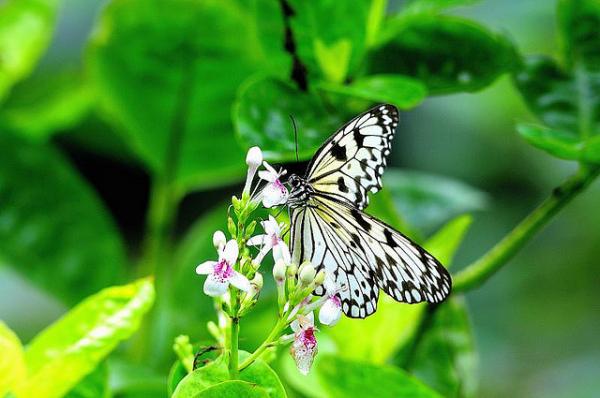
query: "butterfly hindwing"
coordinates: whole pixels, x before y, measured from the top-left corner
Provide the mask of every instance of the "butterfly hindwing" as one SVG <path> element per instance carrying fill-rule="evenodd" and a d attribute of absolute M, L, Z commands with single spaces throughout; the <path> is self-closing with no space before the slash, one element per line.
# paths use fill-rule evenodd
<path fill-rule="evenodd" d="M 302 242 L 299 252 L 300 260 L 309 260 L 320 269 L 325 268 L 327 274 L 333 274 L 337 284 L 341 289 L 339 293 L 343 312 L 348 316 L 356 318 L 364 318 L 376 310 L 379 288 L 399 302 L 414 303 L 426 301 L 434 303 L 444 300 L 450 291 L 451 281 L 448 272 L 432 255 L 403 235 L 384 223 L 344 203 L 322 196 L 317 195 L 309 199 L 309 207 L 294 209 L 292 223 L 292 242 Z M 322 289 L 317 289 L 314 294 L 323 295 Z"/>
<path fill-rule="evenodd" d="M 391 144 L 399 118 L 398 109 L 391 105 L 380 105 L 352 119 L 335 133 L 318 151 L 309 165 L 306 178 L 313 189 L 327 194 L 360 209 L 364 209 L 368 204 L 368 192 L 375 193 L 382 187 L 381 176 L 387 163 L 386 159 L 391 150 Z"/>

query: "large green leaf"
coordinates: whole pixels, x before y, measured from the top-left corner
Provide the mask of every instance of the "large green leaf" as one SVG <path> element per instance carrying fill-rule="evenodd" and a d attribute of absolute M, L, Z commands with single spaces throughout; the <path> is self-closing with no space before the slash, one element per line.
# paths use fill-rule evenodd
<path fill-rule="evenodd" d="M 231 380 L 229 381 L 225 381 L 212 386 L 195 395 L 190 395 L 190 397 L 205 398 L 236 398 L 240 397 L 255 398 L 265 398 L 269 397 L 265 390 L 255 384 L 237 380 Z"/>
<path fill-rule="evenodd" d="M 16 335 L 4 322 L 0 321 L 0 397 L 4 397 L 6 393 L 11 391 L 26 379 L 27 373 L 23 348 L 19 339 Z"/>
<path fill-rule="evenodd" d="M 395 105 L 401 109 L 410 109 L 420 104 L 426 97 L 427 91 L 424 85 L 420 82 L 416 80 L 405 76 L 397 75 L 387 75 L 373 75 L 357 79 L 348 85 L 328 83 L 319 84 L 319 88 L 327 91 L 346 96 L 359 98 L 380 103 L 389 103 Z"/>
<path fill-rule="evenodd" d="M 321 359 L 316 370 L 325 389 L 332 398 L 353 396 L 357 397 L 400 398 L 440 398 L 440 395 L 400 369 L 391 366 L 381 365 L 374 365 L 366 362 L 346 360 L 332 355 L 328 355 Z"/>
<path fill-rule="evenodd" d="M 38 60 L 50 42 L 57 10 L 60 0 L 8 0 L 0 4 L 0 52 L 2 56 L 0 64 L 0 101 L 4 98 L 14 83 L 28 75 L 32 71 Z"/>
<path fill-rule="evenodd" d="M 558 4 L 558 26 L 562 43 L 563 51 L 566 61 L 572 66 L 580 65 L 589 70 L 600 71 L 600 28 L 600 3 L 596 0 L 560 0 Z"/>
<path fill-rule="evenodd" d="M 231 106 L 240 83 L 254 72 L 271 73 L 284 77 L 288 75 L 290 60 L 283 48 L 284 28 L 279 3 L 266 0 L 241 1 L 233 0 L 161 0 L 150 2 L 143 0 L 118 0 L 110 3 L 103 13 L 89 53 L 90 72 L 97 84 L 99 99 L 106 110 L 122 127 L 134 150 L 154 173 L 175 180 L 180 191 L 224 184 L 242 176 L 244 166 L 244 154 L 234 140 L 231 118 Z"/>
<path fill-rule="evenodd" d="M 461 214 L 485 209 L 488 199 L 486 194 L 462 182 L 445 177 L 415 171 L 396 169 L 388 169 L 383 177 L 385 189 L 389 192 L 398 211 L 412 227 L 427 235 L 451 219 Z"/>
<path fill-rule="evenodd" d="M 336 83 L 341 83 L 359 67 L 366 51 L 367 37 L 367 22 L 371 13 L 371 2 L 367 0 L 343 1 L 319 0 L 315 1 L 293 0 L 286 1 L 292 9 L 291 26 L 299 57 L 307 67 L 311 79 L 322 79 Z M 374 25 L 377 18 L 371 17 L 371 21 Z"/>
<path fill-rule="evenodd" d="M 103 206 L 87 184 L 73 169 L 58 151 L 49 146 L 31 144 L 6 133 L 1 133 L 0 138 L 2 157 L 0 164 L 0 252 L 0 263 L 8 264 L 36 283 L 69 303 L 74 303 L 89 294 L 121 280 L 124 271 L 125 255 L 123 246 L 115 226 Z"/>
<path fill-rule="evenodd" d="M 111 395 L 108 383 L 109 370 L 105 362 L 98 366 L 90 373 L 81 380 L 64 398 L 109 398 Z"/>
<path fill-rule="evenodd" d="M 445 397 L 474 397 L 477 385 L 477 356 L 475 350 L 474 337 L 471 332 L 471 328 L 463 297 L 457 296 L 445 301 L 435 312 L 410 361 L 408 367 L 409 371 Z"/>
<path fill-rule="evenodd" d="M 431 94 L 440 94 L 467 91 L 476 91 L 492 83 L 499 75 L 512 69 L 515 58 L 515 52 L 512 45 L 505 37 L 491 32 L 473 22 L 457 18 L 430 14 L 419 14 L 400 17 L 390 22 L 383 44 L 372 53 L 369 69 L 371 73 L 391 73 L 405 75 L 418 79 L 425 83 Z"/>
<path fill-rule="evenodd" d="M 519 131 L 528 141 L 555 156 L 583 161 L 599 162 L 595 155 L 583 157 L 581 153 L 588 145 L 587 141 L 593 136 L 600 134 L 600 98 L 597 94 L 600 89 L 600 23 L 600 3 L 594 0 L 561 0 L 558 7 L 558 25 L 563 52 L 564 65 L 560 66 L 548 57 L 530 57 L 525 60 L 515 77 L 516 84 L 531 110 L 550 128 L 521 127 Z"/>
<path fill-rule="evenodd" d="M 148 279 L 142 279 L 128 285 L 107 288 L 81 302 L 64 316 L 39 334 L 28 346 L 26 352 L 26 361 L 29 373 L 27 381 L 17 391 L 17 395 L 22 398 L 35 397 L 53 398 L 62 396 L 78 383 L 81 379 L 95 369 L 98 365 L 122 340 L 126 339 L 137 330 L 144 314 L 148 311 L 154 300 L 154 289 L 152 281 Z"/>
<path fill-rule="evenodd" d="M 570 133 L 553 129 L 538 125 L 532 124 L 520 124 L 516 126 L 520 135 L 531 144 L 557 157 L 565 159 L 576 160 L 581 158 L 585 144 L 576 136 Z"/>
<path fill-rule="evenodd" d="M 365 319 L 356 320 L 344 317 L 336 326 L 328 330 L 329 334 L 333 337 L 343 357 L 368 361 L 374 363 L 384 363 L 396 353 L 402 346 L 408 342 L 415 332 L 425 308 L 424 304 L 405 305 L 398 302 L 381 292 L 377 311 Z M 452 259 L 470 224 L 470 216 L 461 216 L 450 222 L 436 233 L 424 246 L 443 264 L 448 267 L 451 263 Z M 389 332 L 394 329 L 394 333 Z"/>
<path fill-rule="evenodd" d="M 402 11 L 402 12 L 407 13 L 439 12 L 447 9 L 455 7 L 471 5 L 480 1 L 481 0 L 410 0 Z"/>
<path fill-rule="evenodd" d="M 526 58 L 514 76 L 515 82 L 528 106 L 538 118 L 551 128 L 565 131 L 574 137 L 578 136 L 579 127 L 578 123 L 578 89 L 569 72 L 565 71 L 550 58 L 541 56 L 532 56 Z"/>
<path fill-rule="evenodd" d="M 211 363 L 195 370 L 184 378 L 177 387 L 172 397 L 175 398 L 182 398 L 193 397 L 211 387 L 229 379 L 228 369 L 224 357 L 221 357 Z M 285 391 L 277 375 L 263 360 L 257 359 L 252 365 L 245 369 L 240 374 L 240 380 L 258 385 L 270 398 L 286 398 Z M 240 361 L 248 357 L 248 353 L 240 351 Z"/>
<path fill-rule="evenodd" d="M 90 111 L 94 100 L 94 96 L 89 84 L 80 74 L 72 71 L 58 72 L 39 74 L 20 83 L 13 88 L 11 95 L 3 105 L 0 111 L 0 128 L 4 128 L 37 140 L 45 140 L 53 134 L 73 127 L 79 123 Z"/>
<path fill-rule="evenodd" d="M 305 159 L 313 155 L 317 148 L 340 126 L 342 121 L 336 113 L 328 111 L 319 97 L 311 93 L 300 91 L 290 83 L 270 78 L 259 78 L 250 80 L 241 90 L 234 111 L 234 119 L 239 137 L 245 148 L 257 145 L 261 148 L 268 159 L 276 161 L 295 160 L 295 147 L 293 126 L 290 116 L 296 121 L 298 129 L 298 150 L 300 158 Z"/>

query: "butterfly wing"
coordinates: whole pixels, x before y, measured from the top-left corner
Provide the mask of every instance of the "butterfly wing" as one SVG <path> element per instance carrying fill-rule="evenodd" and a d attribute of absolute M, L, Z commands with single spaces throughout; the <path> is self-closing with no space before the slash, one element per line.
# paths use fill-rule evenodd
<path fill-rule="evenodd" d="M 340 129 L 318 150 L 310 164 L 305 178 L 315 191 L 319 191 L 359 209 L 364 209 L 368 204 L 368 192 L 375 193 L 382 187 L 381 177 L 386 165 L 386 157 L 390 154 L 392 140 L 398 123 L 399 117 L 397 108 L 392 105 L 380 105 L 352 119 Z"/>
<path fill-rule="evenodd" d="M 292 251 L 299 262 L 309 260 L 319 269 L 325 269 L 327 274 L 332 275 L 341 289 L 339 293 L 343 311 L 348 317 L 363 318 L 376 311 L 379 288 L 398 301 L 407 303 L 428 302 L 435 303 L 443 301 L 451 290 L 451 279 L 445 268 L 429 253 L 402 234 L 386 224 L 342 202 L 320 195 L 315 195 L 308 200 L 308 206 L 292 210 Z M 317 288 L 314 293 L 321 296 L 324 292 L 322 288 Z"/>

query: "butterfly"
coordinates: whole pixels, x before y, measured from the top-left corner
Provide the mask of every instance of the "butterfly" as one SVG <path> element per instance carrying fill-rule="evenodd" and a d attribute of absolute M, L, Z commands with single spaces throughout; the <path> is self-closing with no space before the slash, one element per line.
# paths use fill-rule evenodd
<path fill-rule="evenodd" d="M 308 260 L 319 270 L 323 269 L 336 283 L 344 314 L 352 318 L 364 318 L 376 312 L 380 289 L 399 302 L 414 303 L 422 302 L 439 303 L 447 297 L 451 289 L 451 278 L 446 269 L 429 253 L 406 236 L 385 223 L 363 212 L 369 201 L 368 193 L 375 193 L 382 188 L 381 177 L 385 169 L 395 131 L 399 120 L 399 114 L 396 106 L 384 104 L 375 107 L 349 121 L 323 144 L 310 162 L 304 177 L 292 175 L 287 179 L 291 189 L 288 200 L 291 223 L 290 240 L 292 256 L 299 263 Z M 315 289 L 314 294 L 320 296 L 325 294 L 324 288 L 320 286 Z"/>

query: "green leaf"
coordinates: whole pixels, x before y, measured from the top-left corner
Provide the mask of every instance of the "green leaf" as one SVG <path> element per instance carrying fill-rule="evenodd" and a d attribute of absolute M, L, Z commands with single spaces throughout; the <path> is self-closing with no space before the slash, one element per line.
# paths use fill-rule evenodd
<path fill-rule="evenodd" d="M 517 127 L 519 134 L 531 144 L 557 157 L 572 160 L 577 160 L 581 158 L 585 144 L 576 136 L 570 133 L 553 129 L 538 125 L 530 124 L 519 124 Z"/>
<path fill-rule="evenodd" d="M 60 153 L 50 146 L 35 145 L 22 140 L 7 133 L 1 133 L 0 138 L 3 159 L 0 163 L 0 250 L 0 264 L 7 264 L 13 267 L 27 278 L 71 304 L 104 287 L 121 281 L 124 269 L 125 257 L 124 249 L 116 228 L 102 204 L 90 187 L 73 169 Z"/>
<path fill-rule="evenodd" d="M 169 373 L 167 380 L 167 384 L 168 396 L 172 396 L 177 386 L 181 381 L 188 373 L 181 361 L 177 360 L 172 366 Z"/>
<path fill-rule="evenodd" d="M 581 160 L 585 162 L 590 163 L 600 164 L 600 135 L 598 135 L 586 140 L 582 155 Z"/>
<path fill-rule="evenodd" d="M 373 75 L 357 79 L 348 85 L 325 83 L 318 85 L 321 89 L 338 94 L 359 98 L 381 103 L 389 103 L 395 105 L 401 109 L 410 109 L 415 107 L 421 103 L 427 96 L 427 91 L 424 85 L 420 82 L 416 80 L 405 76 L 397 75 L 387 75 Z"/>
<path fill-rule="evenodd" d="M 0 126 L 33 139 L 38 140 L 45 140 L 54 134 L 76 126 L 90 112 L 94 99 L 93 93 L 88 83 L 77 73 L 64 71 L 50 74 L 46 73 L 26 80 L 14 87 L 10 96 L 3 106 L 0 112 Z"/>
<path fill-rule="evenodd" d="M 320 379 L 330 397 L 368 396 L 382 398 L 390 397 L 399 398 L 437 398 L 441 396 L 405 372 L 395 367 L 383 365 L 374 365 L 366 362 L 352 361 L 329 355 L 321 359 L 317 371 Z"/>
<path fill-rule="evenodd" d="M 563 49 L 564 56 L 569 64 L 573 66 L 579 64 L 590 70 L 600 71 L 600 28 L 600 3 L 596 0 L 560 0 L 558 4 L 558 26 Z"/>
<path fill-rule="evenodd" d="M 283 20 L 278 2 L 259 0 L 250 2 L 231 0 L 212 0 L 200 2 L 192 0 L 161 0 L 152 3 L 142 0 L 117 0 L 110 3 L 103 13 L 89 53 L 89 63 L 91 75 L 97 84 L 99 99 L 107 113 L 123 128 L 123 132 L 138 155 L 153 173 L 174 179 L 180 192 L 226 184 L 242 177 L 244 168 L 244 154 L 235 142 L 231 117 L 231 108 L 238 86 L 254 72 L 269 73 L 282 77 L 288 76 L 291 60 L 283 48 L 284 36 Z"/>
<path fill-rule="evenodd" d="M 248 148 L 257 145 L 263 150 L 264 156 L 273 161 L 288 161 L 295 160 L 295 147 L 293 125 L 289 116 L 294 116 L 298 129 L 298 150 L 300 159 L 305 159 L 311 157 L 319 146 L 341 125 L 341 120 L 336 114 L 326 110 L 320 98 L 310 93 L 302 92 L 289 83 L 270 78 L 259 78 L 250 80 L 241 90 L 234 111 L 234 119 L 238 136 L 243 145 Z"/>
<path fill-rule="evenodd" d="M 526 58 L 514 76 L 515 83 L 528 106 L 536 116 L 551 128 L 565 131 L 575 136 L 579 133 L 578 107 L 579 89 L 576 85 L 570 73 L 562 70 L 551 58 L 540 56 L 532 56 Z"/>
<path fill-rule="evenodd" d="M 237 380 L 225 381 L 210 387 L 197 394 L 192 396 L 199 398 L 229 398 L 227 397 L 236 398 L 240 397 L 255 398 L 265 398 L 269 396 L 265 391 L 265 390 L 255 384 L 250 383 Z"/>
<path fill-rule="evenodd" d="M 465 215 L 459 216 L 449 222 L 441 228 L 426 242 L 425 247 L 430 252 L 443 264 L 447 267 L 448 269 L 453 262 L 454 256 L 462 241 L 472 222 L 472 217 L 466 213 Z"/>
<path fill-rule="evenodd" d="M 109 376 L 108 368 L 105 362 L 104 362 L 81 380 L 64 398 L 108 398 L 112 396 L 108 385 L 108 374 Z"/>
<path fill-rule="evenodd" d="M 325 80 L 336 83 L 343 82 L 348 76 L 353 74 L 360 65 L 366 51 L 367 33 L 367 21 L 371 18 L 371 29 L 375 29 L 377 16 L 370 16 L 371 8 L 371 1 L 365 0 L 358 0 L 350 2 L 340 1 L 317 1 L 287 0 L 293 11 L 291 17 L 291 26 L 299 57 L 307 68 L 309 73 L 309 80 Z"/>
<path fill-rule="evenodd" d="M 421 80 L 427 87 L 431 94 L 443 94 L 466 91 L 471 92 L 479 90 L 489 85 L 500 75 L 511 70 L 516 58 L 514 48 L 505 37 L 491 32 L 473 22 L 453 17 L 425 14 L 412 16 L 405 16 L 394 20 L 388 26 L 387 32 L 384 36 L 384 43 L 372 54 L 369 65 L 370 74 L 390 73 L 405 75 Z"/>
<path fill-rule="evenodd" d="M 415 13 L 436 12 L 440 12 L 445 10 L 451 8 L 462 6 L 466 6 L 474 4 L 481 0 L 410 0 L 407 5 L 402 11 L 404 13 Z"/>
<path fill-rule="evenodd" d="M 205 391 L 210 387 L 229 379 L 228 369 L 223 356 L 221 357 L 205 366 L 195 370 L 187 375 L 178 385 L 172 397 L 177 398 L 193 397 L 197 394 Z M 261 390 L 270 398 L 286 398 L 285 391 L 275 372 L 261 359 L 257 359 L 251 366 L 243 370 L 240 374 L 240 380 L 248 382 L 260 386 Z M 240 351 L 240 361 L 242 361 L 250 355 L 246 352 Z"/>
<path fill-rule="evenodd" d="M 365 360 L 372 363 L 381 364 L 386 362 L 403 346 L 407 343 L 414 334 L 425 307 L 424 303 L 410 305 L 400 304 L 384 293 L 380 293 L 377 311 L 368 318 L 357 320 L 343 317 L 337 326 L 328 330 L 329 334 L 333 337 L 342 355 L 347 358 Z M 472 219 L 468 216 L 461 216 L 450 222 L 429 239 L 424 246 L 430 252 L 443 264 L 447 267 L 452 263 L 453 256 L 470 225 Z M 395 333 L 389 333 L 392 329 Z"/>
<path fill-rule="evenodd" d="M 417 230 L 427 235 L 452 218 L 461 214 L 485 209 L 488 199 L 486 194 L 462 182 L 445 177 L 421 172 L 397 169 L 388 169 L 383 177 L 385 189 L 391 194 L 394 203 L 400 214 L 405 218 L 407 223 Z"/>
<path fill-rule="evenodd" d="M 128 338 L 138 329 L 142 318 L 152 305 L 154 298 L 154 289 L 152 281 L 148 279 L 142 279 L 128 285 L 107 288 L 94 295 L 89 297 L 76 306 L 63 317 L 36 336 L 26 349 L 26 360 L 30 378 L 17 391 L 18 397 L 61 397 L 73 387 L 85 376 L 95 369 L 102 360 L 116 347 L 119 342 Z"/>
<path fill-rule="evenodd" d="M 25 77 L 30 73 L 49 44 L 54 26 L 59 0 L 9 0 L 0 5 L 0 53 L 2 57 L 0 64 L 0 103 L 7 94 L 14 83 Z"/>
<path fill-rule="evenodd" d="M 0 355 L 0 397 L 4 397 L 7 393 L 11 391 L 26 379 L 27 373 L 23 349 L 20 341 L 18 337 L 5 323 L 0 320 L 0 351 L 3 355 Z"/>
<path fill-rule="evenodd" d="M 408 369 L 411 373 L 446 397 L 471 397 L 476 396 L 477 380 L 477 358 L 474 339 L 464 301 L 463 296 L 452 296 L 437 309 L 416 350 L 409 364 Z"/>
<path fill-rule="evenodd" d="M 120 398 L 165 398 L 165 378 L 163 372 L 159 373 L 154 369 L 142 364 L 135 364 L 129 359 L 112 355 L 108 362 L 110 374 L 109 379 L 110 389 L 114 396 Z"/>

